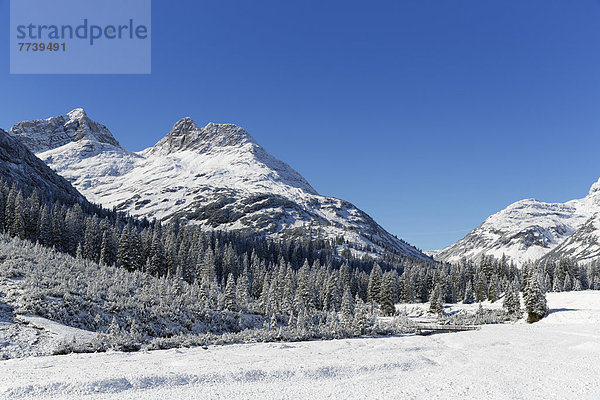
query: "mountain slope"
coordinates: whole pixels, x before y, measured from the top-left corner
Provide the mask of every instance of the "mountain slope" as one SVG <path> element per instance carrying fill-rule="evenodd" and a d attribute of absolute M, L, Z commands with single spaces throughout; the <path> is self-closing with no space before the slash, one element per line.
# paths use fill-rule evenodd
<path fill-rule="evenodd" d="M 122 147 L 104 126 L 90 120 L 82 109 L 77 109 L 64 116 L 16 124 L 11 130 L 11 134 L 22 138 L 34 148 L 41 159 L 70 181 L 91 201 L 135 215 L 167 221 L 175 218 L 189 221 L 211 229 L 243 231 L 275 238 L 312 238 L 336 240 L 358 251 L 376 254 L 388 251 L 422 259 L 430 259 L 413 247 L 385 231 L 365 213 L 346 201 L 319 195 L 303 177 L 288 165 L 272 156 L 245 130 L 235 125 L 211 123 L 200 129 L 190 117 L 178 121 L 167 135 L 154 146 L 138 153 L 133 153 Z"/>
<path fill-rule="evenodd" d="M 595 253 L 591 249 L 583 251 L 587 244 L 599 231 L 600 224 L 595 224 L 592 218 L 600 209 L 600 180 L 591 187 L 588 195 L 581 199 L 572 200 L 565 203 L 547 203 L 532 199 L 521 200 L 489 217 L 479 226 L 458 242 L 438 252 L 435 256 L 437 260 L 455 262 L 464 257 L 468 259 L 478 259 L 485 255 L 491 255 L 498 258 L 504 255 L 519 264 L 529 260 L 535 261 L 543 257 L 561 257 L 569 255 L 581 260 L 588 259 L 591 254 L 600 254 L 600 245 Z"/>
<path fill-rule="evenodd" d="M 596 213 L 572 235 L 562 242 L 561 244 L 545 255 L 544 259 L 548 259 L 571 258 L 580 262 L 587 262 L 600 259 L 600 214 Z"/>
<path fill-rule="evenodd" d="M 115 177 L 120 176 L 132 170 L 139 156 L 121 147 L 106 127 L 89 119 L 83 109 L 76 109 L 63 116 L 56 117 L 40 120 L 19 122 L 11 128 L 10 134 L 18 138 L 41 159 L 85 194 L 89 201 L 100 203 L 92 188 L 111 182 Z"/>
<path fill-rule="evenodd" d="M 27 192 L 37 189 L 43 196 L 68 203 L 83 202 L 85 201 L 82 195 L 66 180 L 54 172 L 42 161 L 38 158 L 22 143 L 17 139 L 11 136 L 6 132 L 0 129 L 0 177 L 10 184 L 14 183 L 19 188 Z"/>

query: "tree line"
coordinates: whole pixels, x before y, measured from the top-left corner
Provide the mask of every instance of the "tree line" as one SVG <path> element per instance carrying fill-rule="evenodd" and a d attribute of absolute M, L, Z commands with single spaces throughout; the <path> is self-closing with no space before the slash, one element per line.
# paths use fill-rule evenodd
<path fill-rule="evenodd" d="M 584 267 L 567 260 L 519 269 L 506 258 L 483 257 L 480 262 L 463 260 L 455 264 L 433 263 L 387 255 L 378 261 L 366 256 L 356 257 L 338 241 L 314 240 L 275 241 L 228 232 L 206 231 L 194 224 L 167 223 L 132 218 L 117 212 L 48 200 L 35 191 L 26 194 L 14 185 L 0 181 L 0 231 L 101 265 L 112 266 L 187 283 L 198 288 L 199 297 L 213 309 L 252 313 L 283 321 L 293 318 L 306 320 L 319 313 L 332 313 L 337 319 L 354 320 L 359 309 L 361 315 L 395 315 L 397 303 L 430 302 L 430 311 L 441 314 L 445 303 L 496 301 L 503 297 L 507 309 L 514 313 L 520 310 L 519 292 L 531 287 L 528 272 L 534 269 L 541 290 L 580 290 L 600 287 L 600 270 L 597 263 Z"/>

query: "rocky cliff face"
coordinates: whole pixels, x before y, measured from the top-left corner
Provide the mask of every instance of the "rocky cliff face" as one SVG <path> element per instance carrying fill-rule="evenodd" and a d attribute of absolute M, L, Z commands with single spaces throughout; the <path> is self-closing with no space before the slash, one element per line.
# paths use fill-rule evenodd
<path fill-rule="evenodd" d="M 62 116 L 40 120 L 19 122 L 11 128 L 11 134 L 18 137 L 32 152 L 37 153 L 57 148 L 72 142 L 77 142 L 86 140 L 90 140 L 119 147 L 119 144 L 105 126 L 91 120 L 87 116 L 83 109 L 76 109 Z"/>
<path fill-rule="evenodd" d="M 64 201 L 68 203 L 83 202 L 84 198 L 70 183 L 50 169 L 47 165 L 38 158 L 24 145 L 17 139 L 11 136 L 5 131 L 0 129 L 0 177 L 10 184 L 14 183 L 20 188 L 28 192 L 34 190 L 38 190 L 42 196 Z"/>

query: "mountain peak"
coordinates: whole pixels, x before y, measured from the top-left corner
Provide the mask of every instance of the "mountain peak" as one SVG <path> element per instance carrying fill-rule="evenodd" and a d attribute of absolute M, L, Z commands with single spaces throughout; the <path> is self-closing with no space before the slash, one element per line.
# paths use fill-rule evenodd
<path fill-rule="evenodd" d="M 44 119 L 29 121 L 23 121 L 16 124 L 10 129 L 10 135 L 18 137 L 33 153 L 40 153 L 57 148 L 72 142 L 76 142 L 86 140 L 121 147 L 106 126 L 98 123 L 90 119 L 82 108 L 77 108 L 64 115 Z"/>
<path fill-rule="evenodd" d="M 600 179 L 594 183 L 591 187 L 588 195 L 591 195 L 597 192 L 600 192 Z"/>
<path fill-rule="evenodd" d="M 353 252 L 379 256 L 386 250 L 406 256 L 427 259 L 422 253 L 391 235 L 366 214 L 344 200 L 319 195 L 303 177 L 290 166 L 271 155 L 247 132 L 237 125 L 210 123 L 201 128 L 189 117 L 178 120 L 166 135 L 153 147 L 137 154 L 100 143 L 102 134 L 111 135 L 106 128 L 90 120 L 82 109 L 76 109 L 63 116 L 18 124 L 14 127 L 12 141 L 17 142 L 19 137 L 24 137 L 38 150 L 38 156 L 93 201 L 110 208 L 136 215 L 168 221 L 188 221 L 212 229 L 250 233 L 275 239 L 312 238 L 331 241 Z M 337 241 L 341 236 L 345 239 L 343 245 Z"/>
<path fill-rule="evenodd" d="M 77 108 L 73 110 L 66 114 L 72 120 L 76 120 L 89 119 L 84 109 L 82 108 Z"/>
<path fill-rule="evenodd" d="M 250 134 L 242 128 L 233 124 L 220 124 L 210 123 L 200 129 L 190 117 L 185 117 L 176 122 L 170 132 L 153 147 L 150 150 L 151 153 L 165 153 L 167 154 L 180 151 L 191 150 L 202 152 L 206 152 L 216 148 L 235 147 L 240 147 L 249 143 L 256 144 L 256 142 Z"/>
<path fill-rule="evenodd" d="M 199 129 L 196 123 L 189 117 L 184 117 L 175 123 L 173 127 L 167 136 L 175 137 L 184 136 Z"/>

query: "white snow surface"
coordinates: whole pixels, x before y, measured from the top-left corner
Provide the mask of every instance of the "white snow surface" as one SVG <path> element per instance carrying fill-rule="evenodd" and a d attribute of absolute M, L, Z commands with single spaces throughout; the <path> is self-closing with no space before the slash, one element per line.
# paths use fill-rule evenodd
<path fill-rule="evenodd" d="M 600 255 L 600 245 L 598 239 L 600 232 L 594 227 L 595 236 L 571 240 L 571 246 L 568 252 L 559 247 L 569 239 L 580 237 L 579 231 L 600 212 L 600 180 L 593 184 L 587 196 L 564 203 L 547 203 L 532 199 L 521 200 L 490 216 L 480 225 L 459 241 L 437 252 L 434 257 L 440 261 L 456 262 L 463 258 L 478 260 L 484 255 L 500 258 L 504 255 L 517 264 L 520 265 L 528 261 L 536 261 L 552 252 L 554 257 L 569 256 L 581 261 L 588 261 L 591 257 Z M 591 239 L 598 250 L 591 253 L 587 249 Z"/>
<path fill-rule="evenodd" d="M 64 116 L 35 121 L 21 122 L 11 129 L 11 134 L 18 137 L 37 151 L 36 155 L 69 181 L 89 200 L 110 209 L 114 208 L 138 216 L 161 220 L 183 218 L 212 229 L 229 230 L 250 230 L 276 238 L 309 235 L 323 239 L 335 239 L 341 236 L 361 249 L 369 245 L 375 253 L 381 253 L 382 245 L 413 257 L 427 259 L 424 254 L 388 233 L 366 214 L 344 200 L 319 195 L 303 177 L 288 165 L 272 156 L 245 130 L 235 125 L 211 123 L 200 129 L 191 118 L 183 118 L 174 125 L 170 132 L 153 147 L 134 153 L 120 146 L 106 127 L 90 120 L 82 109 L 77 109 Z"/>
<path fill-rule="evenodd" d="M 97 334 L 93 332 L 72 327 L 35 315 L 28 315 L 16 314 L 13 307 L 5 303 L 6 297 L 11 298 L 23 290 L 16 279 L 6 279 L 0 278 L 0 359 L 54 354 L 57 349 L 65 343 L 90 343 Z"/>
<path fill-rule="evenodd" d="M 15 359 L 0 362 L 0 398 L 67 399 L 95 398 L 108 399 L 304 399 L 343 398 L 378 399 L 441 399 L 457 398 L 474 399 L 598 399 L 600 391 L 600 291 L 548 293 L 551 314 L 540 322 L 530 325 L 522 323 L 483 326 L 482 330 L 425 336 L 413 336 L 290 343 L 248 344 L 134 353 L 76 354 L 72 355 Z"/>

